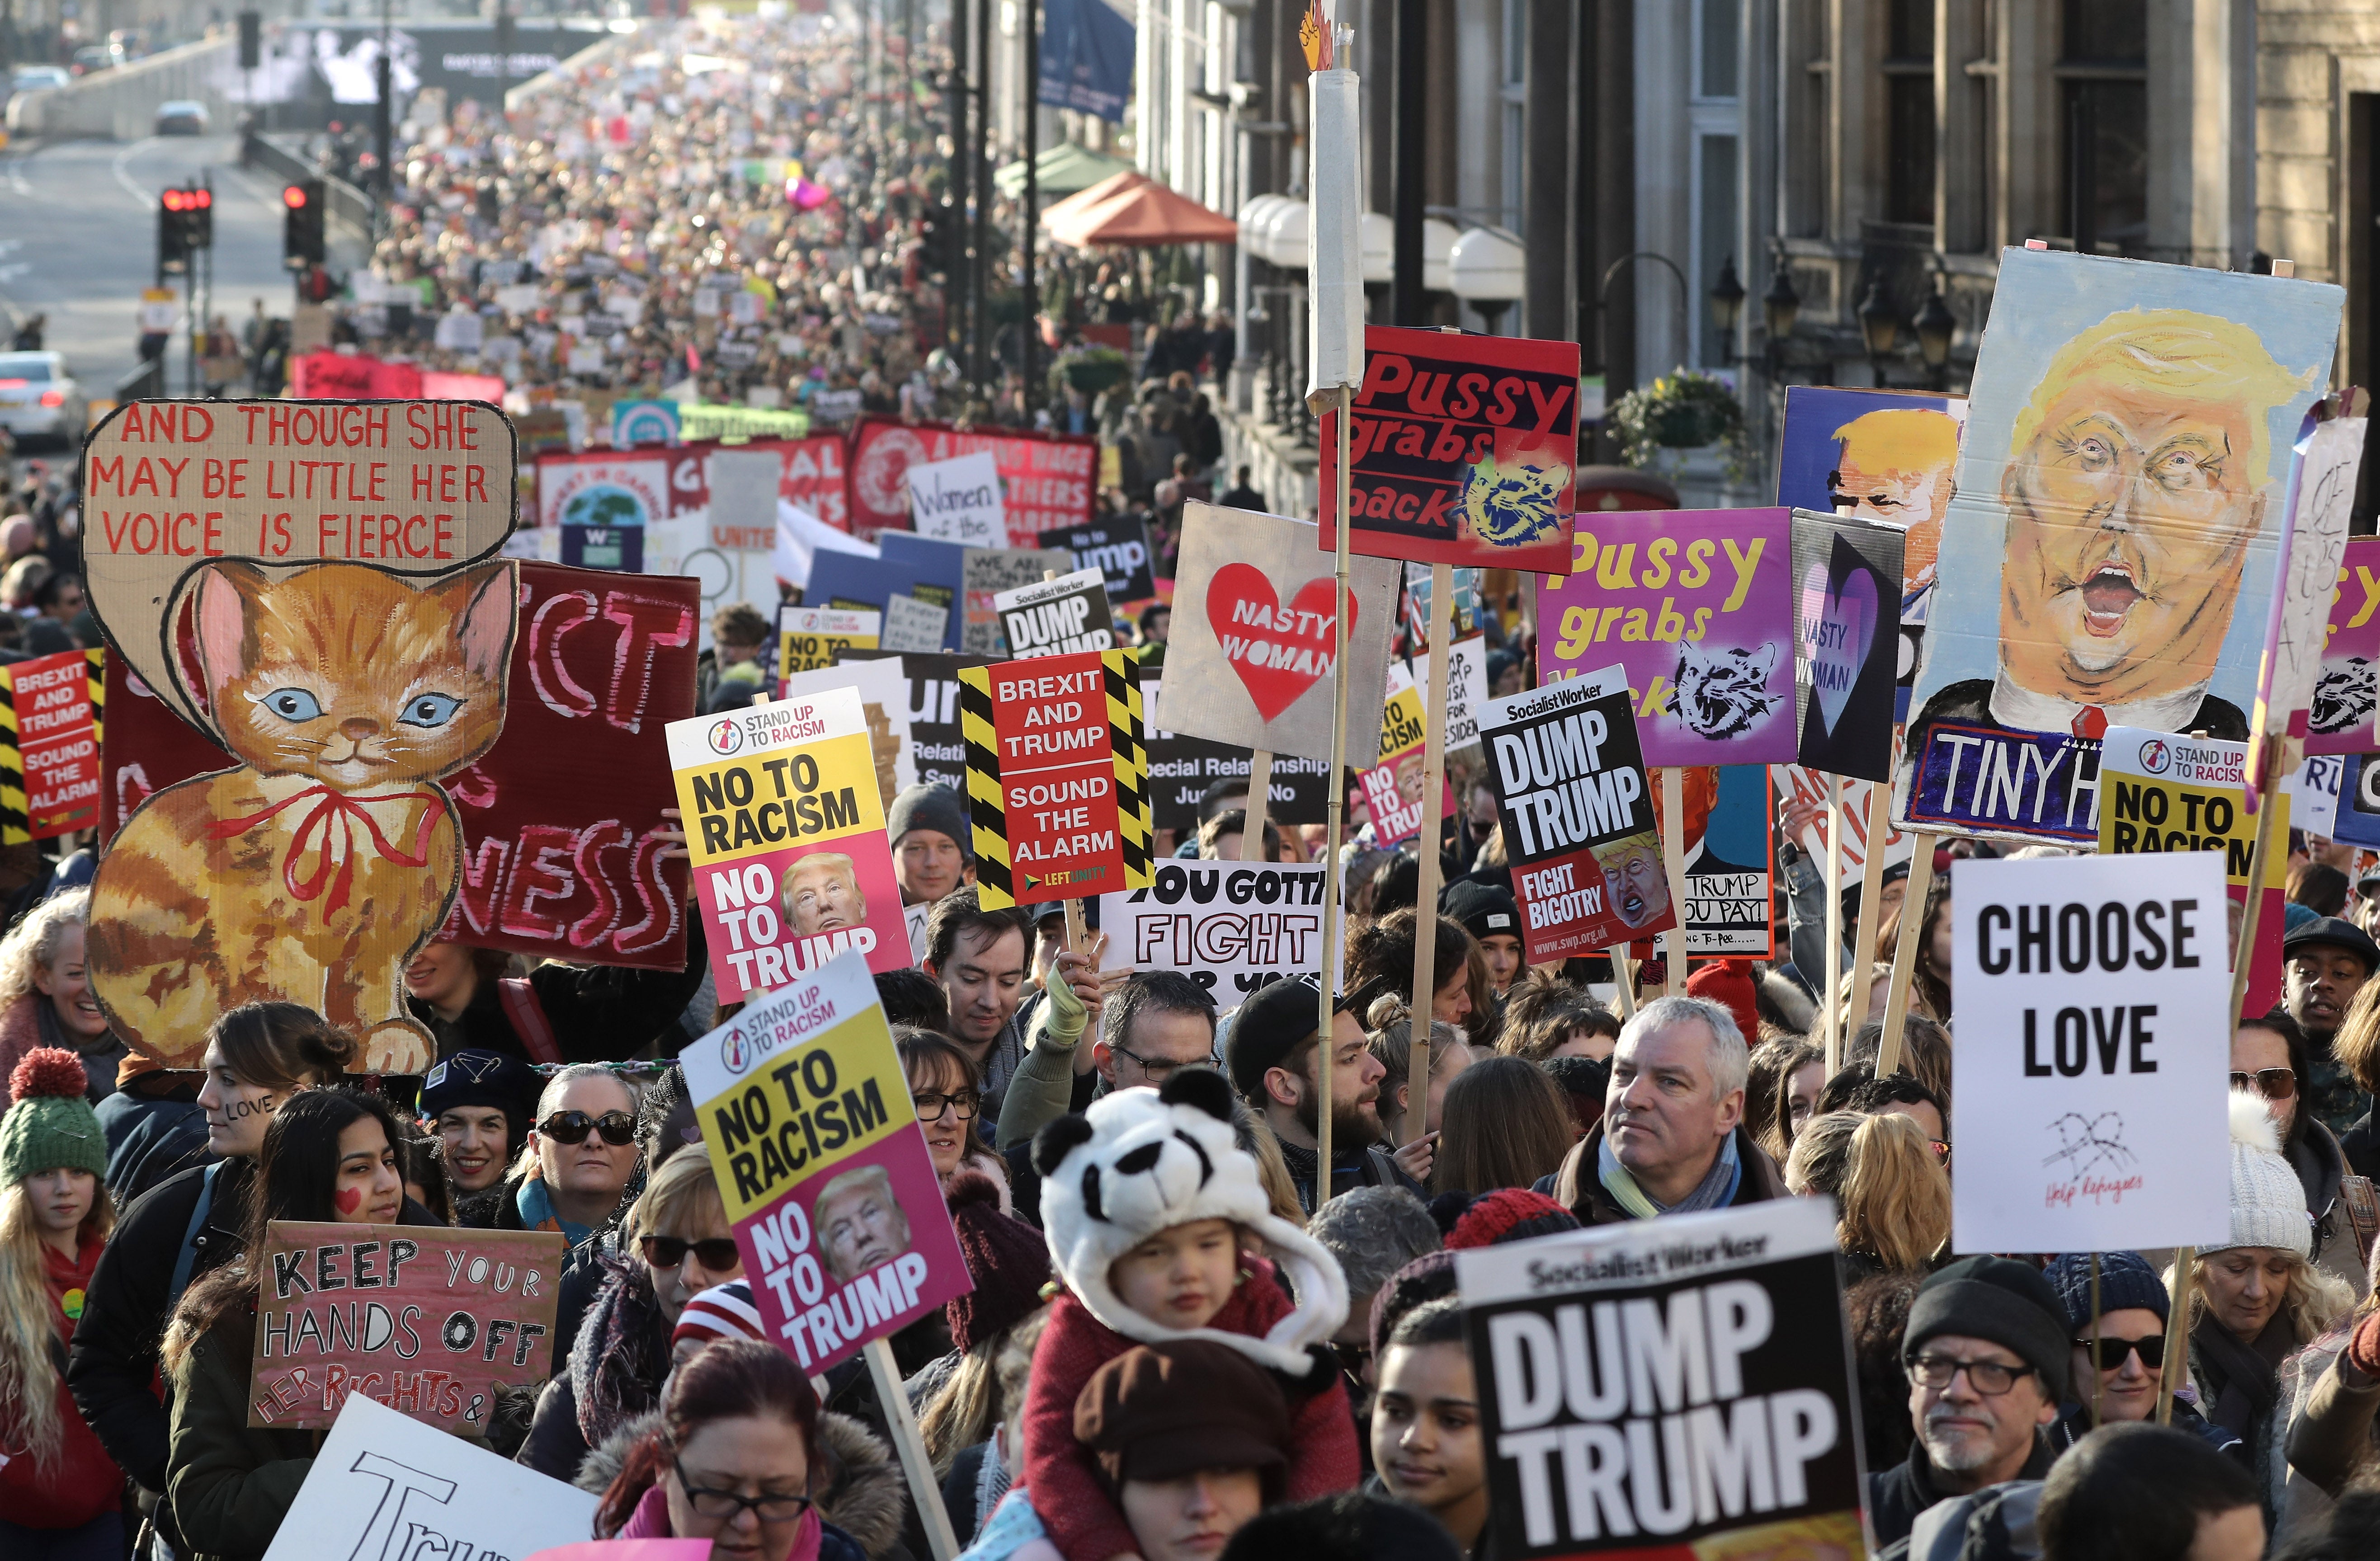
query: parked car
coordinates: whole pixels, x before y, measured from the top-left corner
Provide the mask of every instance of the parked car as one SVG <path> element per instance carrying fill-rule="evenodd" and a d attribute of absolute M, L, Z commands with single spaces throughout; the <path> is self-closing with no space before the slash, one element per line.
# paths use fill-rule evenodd
<path fill-rule="evenodd" d="M 13 74 L 10 84 L 10 93 L 65 88 L 72 83 L 72 74 L 65 68 L 55 65 L 19 67 Z"/>
<path fill-rule="evenodd" d="M 209 127 L 209 115 L 203 104 L 194 100 L 170 100 L 160 104 L 154 115 L 154 133 L 160 136 L 181 135 L 198 136 L 205 134 Z"/>
<path fill-rule="evenodd" d="M 37 438 L 55 439 L 70 446 L 79 442 L 88 421 L 88 397 L 70 374 L 64 354 L 53 351 L 0 353 L 0 425 L 20 442 Z"/>

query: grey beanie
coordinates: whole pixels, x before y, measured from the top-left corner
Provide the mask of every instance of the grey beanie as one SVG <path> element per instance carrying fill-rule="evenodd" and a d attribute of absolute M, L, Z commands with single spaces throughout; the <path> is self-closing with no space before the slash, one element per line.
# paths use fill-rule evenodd
<path fill-rule="evenodd" d="M 2047 1278 L 2025 1263 L 1980 1254 L 1955 1262 L 1928 1277 L 1917 1291 L 1907 1320 L 1902 1345 L 1902 1360 L 1912 1360 L 1926 1341 L 1948 1334 L 1985 1340 L 2012 1351 L 2037 1371 L 2052 1402 L 2063 1402 L 2069 1390 L 2071 1344 L 2065 1309 Z"/>
<path fill-rule="evenodd" d="M 949 787 L 937 784 L 917 784 L 903 790 L 894 799 L 887 815 L 887 840 L 896 852 L 903 837 L 915 829 L 942 832 L 955 842 L 964 855 L 973 858 L 971 821 L 965 799 Z"/>

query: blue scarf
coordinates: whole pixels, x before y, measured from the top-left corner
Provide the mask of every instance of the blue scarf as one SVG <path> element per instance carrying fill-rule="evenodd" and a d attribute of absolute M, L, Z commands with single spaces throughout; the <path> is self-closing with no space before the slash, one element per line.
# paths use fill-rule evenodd
<path fill-rule="evenodd" d="M 533 1230 L 552 1230 L 563 1233 L 570 1246 L 575 1248 L 588 1240 L 594 1232 L 591 1227 L 565 1220 L 559 1215 L 540 1178 L 529 1177 L 522 1182 L 516 1194 L 516 1207 L 526 1228 Z"/>
<path fill-rule="evenodd" d="M 1719 1153 L 1706 1177 L 1677 1204 L 1664 1207 L 1648 1196 L 1617 1158 L 1607 1134 L 1598 1144 L 1598 1175 L 1601 1184 L 1633 1218 L 1653 1218 L 1664 1214 L 1699 1212 L 1730 1204 L 1740 1184 L 1742 1170 L 1734 1132 L 1723 1138 Z"/>

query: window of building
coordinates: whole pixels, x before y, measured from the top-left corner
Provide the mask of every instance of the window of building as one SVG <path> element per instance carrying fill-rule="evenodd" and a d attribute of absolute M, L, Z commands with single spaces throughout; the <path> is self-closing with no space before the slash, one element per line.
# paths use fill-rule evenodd
<path fill-rule="evenodd" d="M 2147 231 L 2146 0 L 2067 0 L 2063 18 L 2061 60 L 2057 71 L 2060 83 L 2061 210 L 2077 249 L 2138 255 L 2144 253 Z"/>
<path fill-rule="evenodd" d="M 1736 99 L 1740 94 L 1741 0 L 1703 0 L 1699 30 L 1696 96 L 1706 99 Z"/>
<path fill-rule="evenodd" d="M 1695 289 L 1690 304 L 1702 305 L 1727 260 L 1738 253 L 1738 137 L 1731 135 L 1704 135 L 1697 139 L 1698 208 L 1695 214 Z M 1720 368 L 1730 364 L 1732 343 L 1718 332 L 1706 306 L 1689 309 L 1700 345 L 1697 361 L 1702 368 Z"/>
<path fill-rule="evenodd" d="M 1890 222 L 1931 225 L 1935 221 L 1937 119 L 1934 0 L 1890 0 L 1886 58 L 1883 63 L 1886 90 L 1886 219 Z"/>
<path fill-rule="evenodd" d="M 1524 177 L 1525 163 L 1525 99 L 1529 17 L 1529 0 L 1504 0 L 1500 91 L 1501 150 L 1500 225 L 1516 234 L 1524 230 Z"/>
<path fill-rule="evenodd" d="M 1703 303 L 1727 259 L 1736 257 L 1740 274 L 1743 270 L 1739 230 L 1742 48 L 1742 0 L 1695 0 L 1690 67 L 1692 99 L 1691 232 L 1689 239 L 1686 361 L 1701 368 L 1722 368 L 1730 364 L 1732 344 L 1717 331 Z"/>

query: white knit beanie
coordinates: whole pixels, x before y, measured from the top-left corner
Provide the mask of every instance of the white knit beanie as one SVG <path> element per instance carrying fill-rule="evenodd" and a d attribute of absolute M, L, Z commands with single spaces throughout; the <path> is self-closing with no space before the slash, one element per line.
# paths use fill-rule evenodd
<path fill-rule="evenodd" d="M 2263 1100 L 2250 1093 L 2235 1091 L 2229 1096 L 2230 1154 L 2230 1232 L 2228 1240 L 2201 1246 L 2201 1254 L 2240 1247 L 2261 1247 L 2289 1251 L 2311 1260 L 2313 1251 L 2312 1224 L 2300 1178 L 2280 1153 L 2278 1131 Z"/>

